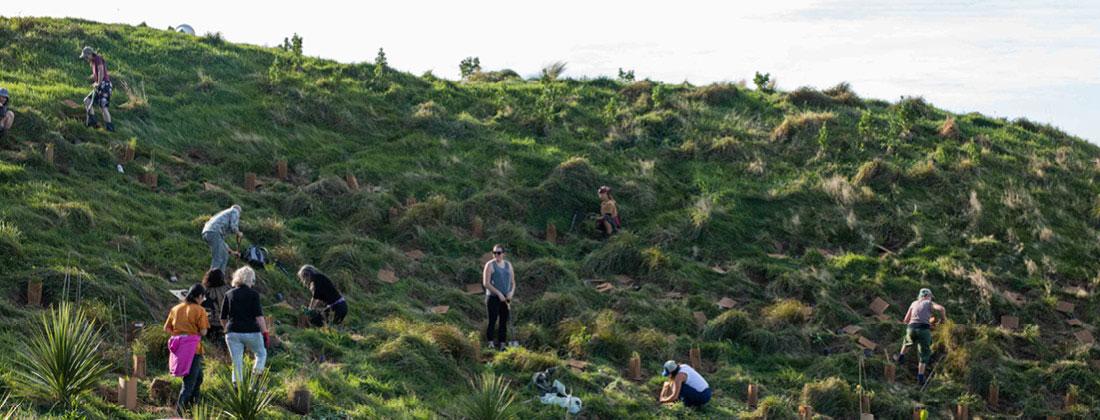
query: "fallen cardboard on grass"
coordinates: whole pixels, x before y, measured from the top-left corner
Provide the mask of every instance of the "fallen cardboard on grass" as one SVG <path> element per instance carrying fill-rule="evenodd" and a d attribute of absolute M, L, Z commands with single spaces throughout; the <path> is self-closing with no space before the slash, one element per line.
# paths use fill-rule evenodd
<path fill-rule="evenodd" d="M 1071 303 L 1063 301 L 1058 301 L 1056 304 L 1056 310 L 1068 314 L 1072 314 L 1075 309 L 1075 305 Z"/>
<path fill-rule="evenodd" d="M 484 291 L 482 283 L 472 283 L 465 285 L 465 289 L 466 293 L 471 294 L 479 294 Z"/>
<path fill-rule="evenodd" d="M 728 297 L 724 297 L 716 303 L 721 309 L 733 309 L 736 305 L 736 301 Z"/>
<path fill-rule="evenodd" d="M 398 281 L 398 277 L 393 270 L 383 269 L 378 271 L 378 280 L 385 283 L 389 284 L 393 284 Z"/>
<path fill-rule="evenodd" d="M 1026 302 L 1022 295 L 1014 292 L 1009 291 L 1005 291 L 1001 293 L 1009 302 L 1017 306 L 1023 306 Z"/>
<path fill-rule="evenodd" d="M 859 346 L 868 350 L 873 351 L 877 349 L 878 345 L 873 341 L 867 338 L 862 336 L 858 336 L 857 341 Z"/>
<path fill-rule="evenodd" d="M 574 359 L 570 359 L 566 362 L 568 366 L 575 371 L 580 372 L 584 371 L 587 367 L 589 363 L 588 362 Z"/>
<path fill-rule="evenodd" d="M 613 290 L 615 288 L 614 284 L 613 284 L 609 282 L 601 282 L 603 283 L 598 283 L 595 287 L 596 290 L 601 293 L 606 293 Z"/>
<path fill-rule="evenodd" d="M 413 249 L 405 252 L 405 256 L 415 261 L 419 261 L 427 255 L 422 251 L 417 249 Z"/>
<path fill-rule="evenodd" d="M 850 335 L 856 335 L 864 329 L 856 325 L 849 325 L 840 329 L 839 331 L 845 334 Z"/>
<path fill-rule="evenodd" d="M 432 313 L 441 315 L 449 312 L 449 306 L 447 305 L 441 305 L 437 306 L 434 306 L 429 309 Z"/>
<path fill-rule="evenodd" d="M 1078 340 L 1078 341 L 1082 343 L 1090 346 L 1094 344 L 1095 342 L 1094 338 L 1090 331 L 1086 330 L 1082 330 L 1073 334 Z"/>
<path fill-rule="evenodd" d="M 870 310 L 877 315 L 883 315 L 886 309 L 891 305 L 879 297 L 877 297 L 870 303 Z"/>

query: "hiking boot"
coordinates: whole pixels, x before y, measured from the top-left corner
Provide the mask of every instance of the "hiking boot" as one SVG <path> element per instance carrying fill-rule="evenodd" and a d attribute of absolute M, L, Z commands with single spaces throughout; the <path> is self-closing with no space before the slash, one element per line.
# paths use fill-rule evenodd
<path fill-rule="evenodd" d="M 96 118 L 94 114 L 88 113 L 86 117 L 85 123 L 87 127 L 97 127 L 98 125 Z"/>
<path fill-rule="evenodd" d="M 114 126 L 112 122 L 109 122 L 105 123 L 106 130 L 109 132 L 115 132 L 115 130 Z"/>
<path fill-rule="evenodd" d="M 923 374 L 918 374 L 918 382 L 920 386 L 924 386 L 926 382 L 926 376 Z"/>
<path fill-rule="evenodd" d="M 904 364 L 905 354 L 903 353 L 899 353 L 896 358 L 896 362 L 898 365 L 902 365 Z"/>
<path fill-rule="evenodd" d="M 0 127 L 0 139 L 3 139 L 6 133 L 6 130 L 2 127 Z"/>

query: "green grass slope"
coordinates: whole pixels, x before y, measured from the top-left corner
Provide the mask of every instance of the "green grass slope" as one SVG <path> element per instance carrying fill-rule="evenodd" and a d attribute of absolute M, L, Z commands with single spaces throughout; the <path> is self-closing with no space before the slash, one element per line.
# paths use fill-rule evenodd
<path fill-rule="evenodd" d="M 0 350 L 0 393 L 12 388 L 11 366 L 40 310 L 23 305 L 27 281 L 43 280 L 48 302 L 79 300 L 103 327 L 115 373 L 124 374 L 129 351 L 120 324 L 138 319 L 152 326 L 138 340 L 148 345 L 151 375 L 167 379 L 159 324 L 173 302 L 168 277 L 196 282 L 209 260 L 199 233 L 204 217 L 232 203 L 242 203 L 246 236 L 288 264 L 313 263 L 333 277 L 352 303 L 347 327 L 339 331 L 295 329 L 296 312 L 271 298 L 280 291 L 294 307 L 305 303 L 308 292 L 273 268 L 261 274 L 261 291 L 285 344 L 268 359 L 279 391 L 305 385 L 315 394 L 315 418 L 429 418 L 454 416 L 471 378 L 492 370 L 512 380 L 521 418 L 562 417 L 562 410 L 540 405 L 526 384 L 532 372 L 573 359 L 590 361 L 585 371 L 564 370 L 562 380 L 585 401 L 585 418 L 794 418 L 801 402 L 837 419 L 858 417 L 859 351 L 855 338 L 835 331 L 852 323 L 881 347 L 867 361 L 863 387 L 872 393 L 871 411 L 881 418 L 906 418 L 918 402 L 942 418 L 960 402 L 981 416 L 1096 416 L 1100 397 L 1099 352 L 1073 335 L 1099 324 L 1100 149 L 1049 126 L 971 115 L 953 115 L 912 97 L 892 102 L 858 98 L 845 84 L 823 91 L 768 92 L 727 83 L 704 86 L 604 79 L 527 81 L 486 72 L 465 83 L 408 74 L 372 63 L 348 64 L 296 56 L 291 51 L 228 43 L 216 36 L 194 37 L 157 29 L 57 19 L 1 18 L 0 23 L 0 84 L 11 91 L 17 122 L 0 153 Z M 884 348 L 896 352 L 904 328 L 896 322 L 920 287 L 933 287 L 951 319 L 935 331 L 937 348 L 946 355 L 934 384 L 919 394 L 912 363 L 899 370 L 897 385 L 883 381 Z M 516 334 L 526 348 L 491 353 L 478 351 L 485 318 L 482 298 L 464 293 L 463 285 L 479 281 L 480 258 L 494 242 L 507 244 L 517 268 Z M 704 412 L 655 407 L 660 362 L 686 358 L 698 346 L 716 398 Z M 83 44 L 104 52 L 115 84 L 116 134 L 85 129 L 80 114 L 63 103 L 86 95 L 88 68 L 75 57 Z M 596 187 L 613 186 L 627 231 L 605 242 L 591 234 L 588 220 L 570 232 L 572 214 L 597 211 Z M 143 380 L 140 413 L 123 412 L 106 391 L 92 395 L 73 417 L 153 418 L 170 410 L 146 397 Z M 225 389 L 226 362 L 208 360 L 207 393 Z M 635 351 L 642 356 L 643 382 L 626 379 L 627 362 Z M 747 383 L 760 384 L 762 403 L 754 411 L 744 403 Z M 637 286 L 598 293 L 593 281 L 622 281 L 626 276 Z M 868 303 L 878 296 L 891 304 L 885 321 L 874 319 Z M 47 416 L 66 416 L 43 401 L 28 401 L 23 408 Z M 1000 388 L 1000 406 L 986 408 L 983 396 L 994 381 Z M 1075 304 L 1076 327 L 1054 308 L 1059 300 Z M 1022 328 L 1011 332 L 997 327 L 1002 315 L 1019 316 Z M 290 180 L 275 180 L 273 167 L 280 158 L 289 161 Z M 114 169 L 129 144 L 137 151 L 123 175 Z M 269 418 L 294 418 L 280 398 Z M 260 175 L 256 192 L 242 188 L 247 172 Z M 383 268 L 398 273 L 396 285 L 377 281 Z M 138 181 L 145 172 L 159 176 L 155 191 Z M 729 312 L 715 305 L 724 296 L 738 302 Z M 1063 408 L 1062 397 L 1076 391 L 1078 405 Z M 354 174 L 362 188 L 351 191 L 343 177 Z M 557 244 L 544 240 L 550 224 L 559 232 Z M 438 304 L 451 307 L 445 315 L 427 311 Z M 44 155 L 50 144 L 56 159 L 51 166 Z M 701 328 L 692 312 L 710 319 Z"/>

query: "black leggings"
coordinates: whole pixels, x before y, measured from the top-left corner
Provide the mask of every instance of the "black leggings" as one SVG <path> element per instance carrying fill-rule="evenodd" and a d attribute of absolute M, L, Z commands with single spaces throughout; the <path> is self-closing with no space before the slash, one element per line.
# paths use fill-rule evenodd
<path fill-rule="evenodd" d="M 324 311 L 332 314 L 331 325 L 340 325 L 345 318 L 348 312 L 348 306 L 346 301 L 342 301 L 333 305 L 329 308 Z"/>
<path fill-rule="evenodd" d="M 488 326 L 486 330 L 486 337 L 487 341 L 504 344 L 507 339 L 507 326 L 509 321 L 510 311 L 508 305 L 500 300 L 496 295 L 491 295 L 487 298 L 486 303 L 488 314 Z M 494 329 L 498 338 L 495 341 L 493 337 Z M 496 328 L 493 327 L 496 323 Z"/>

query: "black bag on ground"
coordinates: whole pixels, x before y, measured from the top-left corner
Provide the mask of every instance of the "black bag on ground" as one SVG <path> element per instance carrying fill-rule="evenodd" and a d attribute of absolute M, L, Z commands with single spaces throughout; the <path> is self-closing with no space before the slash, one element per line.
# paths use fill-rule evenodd
<path fill-rule="evenodd" d="M 255 269 L 263 269 L 268 262 L 268 252 L 265 248 L 253 245 L 248 247 L 241 257 L 247 264 Z"/>

